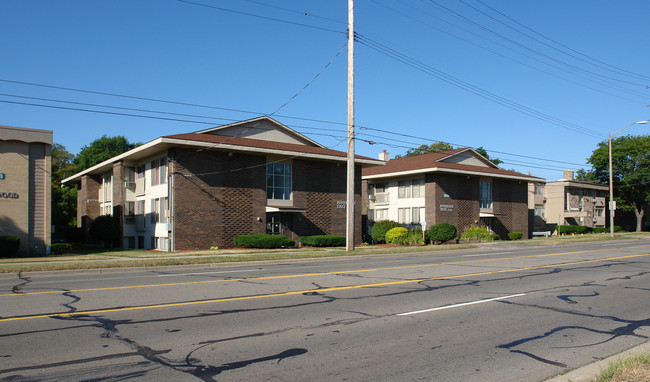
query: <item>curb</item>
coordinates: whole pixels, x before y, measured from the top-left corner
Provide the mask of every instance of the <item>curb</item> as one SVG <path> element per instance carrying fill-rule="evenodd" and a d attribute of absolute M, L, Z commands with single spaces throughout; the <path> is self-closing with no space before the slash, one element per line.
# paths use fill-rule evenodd
<path fill-rule="evenodd" d="M 600 375 L 602 370 L 604 370 L 612 363 L 614 363 L 620 359 L 625 359 L 637 355 L 650 352 L 650 341 L 649 341 L 628 350 L 599 361 L 580 367 L 562 375 L 556 376 L 544 381 L 547 382 L 594 382 Z"/>

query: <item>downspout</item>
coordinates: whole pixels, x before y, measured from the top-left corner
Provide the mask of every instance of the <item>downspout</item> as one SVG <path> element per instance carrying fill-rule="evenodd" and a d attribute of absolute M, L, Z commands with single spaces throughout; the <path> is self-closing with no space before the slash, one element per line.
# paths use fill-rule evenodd
<path fill-rule="evenodd" d="M 169 222 L 171 233 L 170 244 L 169 248 L 171 252 L 175 252 L 175 245 L 174 212 L 174 162 L 173 150 L 170 156 L 171 166 L 171 170 L 169 176 L 170 177 L 169 182 L 169 204 L 170 202 L 169 211 Z"/>

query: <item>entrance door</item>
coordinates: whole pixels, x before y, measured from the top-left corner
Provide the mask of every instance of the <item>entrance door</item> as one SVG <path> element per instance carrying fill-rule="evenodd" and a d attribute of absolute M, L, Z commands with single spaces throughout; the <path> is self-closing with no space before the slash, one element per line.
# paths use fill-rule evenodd
<path fill-rule="evenodd" d="M 276 213 L 267 213 L 266 234 L 271 234 L 275 235 L 284 233 L 284 226 L 281 221 L 280 214 Z"/>

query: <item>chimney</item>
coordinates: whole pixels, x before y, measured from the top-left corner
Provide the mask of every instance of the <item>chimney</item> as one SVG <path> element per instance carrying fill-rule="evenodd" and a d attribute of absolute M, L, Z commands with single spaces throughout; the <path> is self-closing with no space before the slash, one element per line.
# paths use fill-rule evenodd
<path fill-rule="evenodd" d="M 563 178 L 566 180 L 574 180 L 574 173 L 573 169 L 566 169 L 563 174 Z"/>
<path fill-rule="evenodd" d="M 385 150 L 381 150 L 383 151 L 379 153 L 379 159 L 386 162 L 390 159 L 390 154 Z"/>

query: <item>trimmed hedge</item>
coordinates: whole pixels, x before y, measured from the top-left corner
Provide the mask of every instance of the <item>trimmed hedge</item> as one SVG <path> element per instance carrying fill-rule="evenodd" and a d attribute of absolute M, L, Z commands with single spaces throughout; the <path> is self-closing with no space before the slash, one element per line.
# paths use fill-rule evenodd
<path fill-rule="evenodd" d="M 400 227 L 402 226 L 399 223 L 391 220 L 383 220 L 375 223 L 371 230 L 371 236 L 375 241 L 379 243 L 381 242 L 385 242 L 385 235 L 391 228 Z"/>
<path fill-rule="evenodd" d="M 429 239 L 432 243 L 441 242 L 445 242 L 455 238 L 457 234 L 457 229 L 452 223 L 442 222 L 444 223 L 439 223 L 432 226 L 427 230 L 426 234 Z"/>
<path fill-rule="evenodd" d="M 460 238 L 464 240 L 470 240 L 475 239 L 481 241 L 493 241 L 494 237 L 486 227 L 470 226 L 461 234 Z"/>
<path fill-rule="evenodd" d="M 387 244 L 400 244 L 400 245 L 404 244 L 408 236 L 409 230 L 404 227 L 394 227 L 389 230 L 385 235 L 385 240 Z"/>
<path fill-rule="evenodd" d="M 58 255 L 66 253 L 71 251 L 72 249 L 72 245 L 68 243 L 55 243 L 51 245 L 51 253 Z"/>
<path fill-rule="evenodd" d="M 521 232 L 509 232 L 508 234 L 508 238 L 511 240 L 519 240 L 523 237 L 523 233 Z"/>
<path fill-rule="evenodd" d="M 249 234 L 247 235 L 242 235 L 238 236 L 233 239 L 235 245 L 240 247 L 255 248 L 264 248 L 268 249 L 271 248 L 292 247 L 295 245 L 295 241 L 283 235 L 257 234 Z"/>
<path fill-rule="evenodd" d="M 589 229 L 589 228 L 585 226 L 575 225 L 559 225 L 556 227 L 558 231 L 558 234 L 563 234 L 567 235 L 574 234 L 581 234 L 588 233 Z"/>
<path fill-rule="evenodd" d="M 300 243 L 303 245 L 315 247 L 329 247 L 346 246 L 346 235 L 315 235 L 313 236 L 304 236 L 300 238 Z"/>
<path fill-rule="evenodd" d="M 606 233 L 610 231 L 609 228 L 605 227 L 594 227 L 593 230 L 594 233 Z"/>
<path fill-rule="evenodd" d="M 0 236 L 0 256 L 7 256 L 7 257 L 15 255 L 18 251 L 20 247 L 20 238 L 15 236 Z"/>

